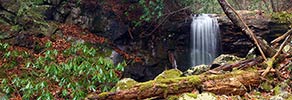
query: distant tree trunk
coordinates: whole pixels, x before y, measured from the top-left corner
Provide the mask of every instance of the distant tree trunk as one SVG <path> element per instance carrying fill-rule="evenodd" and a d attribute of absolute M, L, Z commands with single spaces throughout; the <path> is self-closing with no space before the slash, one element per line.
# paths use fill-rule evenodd
<path fill-rule="evenodd" d="M 272 10 L 274 9 L 270 6 L 272 5 L 269 5 L 267 0 L 262 0 L 264 5 L 265 5 L 268 11 Z"/>
<path fill-rule="evenodd" d="M 272 8 L 273 12 L 277 12 L 277 10 L 275 6 L 274 0 L 270 0 L 270 1 Z"/>
<path fill-rule="evenodd" d="M 243 9 L 241 5 L 242 5 L 239 0 L 233 0 L 235 4 L 236 5 L 238 10 L 243 10 Z"/>
<path fill-rule="evenodd" d="M 275 3 L 277 4 L 275 4 L 276 12 L 277 12 L 281 11 L 279 9 L 279 1 L 281 0 L 277 0 Z"/>
<path fill-rule="evenodd" d="M 272 57 L 276 52 L 275 50 L 266 44 L 265 45 L 264 41 L 255 36 L 253 32 L 250 29 L 245 23 L 242 19 L 239 14 L 236 13 L 236 12 L 230 5 L 226 0 L 218 0 L 218 1 L 220 4 L 223 10 L 228 17 L 236 26 L 240 27 L 245 34 L 249 36 L 250 39 L 253 40 L 253 41 L 261 53 L 265 60 L 266 60 L 265 56 Z"/>
<path fill-rule="evenodd" d="M 248 8 L 249 2 L 248 0 L 242 0 L 243 2 L 243 6 L 244 10 L 248 10 L 249 6 Z"/>

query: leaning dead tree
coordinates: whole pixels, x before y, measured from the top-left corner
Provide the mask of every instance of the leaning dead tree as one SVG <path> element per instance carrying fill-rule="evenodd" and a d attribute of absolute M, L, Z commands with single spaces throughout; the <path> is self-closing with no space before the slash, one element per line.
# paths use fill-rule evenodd
<path fill-rule="evenodd" d="M 262 73 L 262 76 L 264 76 L 273 68 L 273 64 L 276 63 L 276 62 L 278 58 L 282 58 L 280 54 L 285 45 L 290 38 L 291 30 L 290 30 L 285 34 L 281 37 L 280 38 L 282 39 L 286 37 L 285 41 L 282 43 L 278 51 L 277 51 L 268 45 L 262 40 L 257 37 L 245 23 L 241 17 L 231 5 L 225 0 L 218 0 L 218 1 L 222 8 L 225 13 L 228 17 L 236 26 L 240 27 L 245 34 L 249 36 L 249 38 L 253 40 L 254 44 L 256 45 L 262 56 L 267 66 L 266 70 Z M 270 58 L 271 59 L 267 59 L 266 56 Z M 274 42 L 277 41 L 279 40 L 275 40 Z"/>
<path fill-rule="evenodd" d="M 266 56 L 268 57 L 272 57 L 276 52 L 275 50 L 266 44 L 265 44 L 263 40 L 259 39 L 251 30 L 245 23 L 241 17 L 229 3 L 225 0 L 218 0 L 218 1 L 221 6 L 223 10 L 227 16 L 233 23 L 234 24 L 242 29 L 242 30 L 245 34 L 249 36 L 249 38 L 253 40 L 254 44 L 256 45 L 262 56 L 267 61 Z"/>
<path fill-rule="evenodd" d="M 210 92 L 217 94 L 236 95 L 243 95 L 247 92 L 250 87 L 255 87 L 259 85 L 261 81 L 260 76 L 258 72 L 239 71 L 235 71 L 230 73 L 218 75 L 206 75 L 204 74 L 200 75 L 196 75 L 184 77 L 171 78 L 159 79 L 141 83 L 139 83 L 128 89 L 114 92 L 107 92 L 96 95 L 86 97 L 88 98 L 86 99 L 95 100 L 125 100 L 140 99 L 144 99 L 153 97 L 160 98 L 165 98 L 169 95 L 172 95 L 199 90 L 203 91 Z"/>

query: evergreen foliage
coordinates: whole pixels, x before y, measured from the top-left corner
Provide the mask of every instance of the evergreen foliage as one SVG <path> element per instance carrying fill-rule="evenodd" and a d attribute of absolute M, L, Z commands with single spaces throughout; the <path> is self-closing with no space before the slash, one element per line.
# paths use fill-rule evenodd
<path fill-rule="evenodd" d="M 123 71 L 123 65 L 121 64 L 114 66 L 110 59 L 106 58 L 100 56 L 99 52 L 94 48 L 81 43 L 72 43 L 73 46 L 63 51 L 59 51 L 51 48 L 50 42 L 46 43 L 46 48 L 41 55 L 43 56 L 35 57 L 26 51 L 21 51 L 15 50 L 11 51 L 7 49 L 10 47 L 7 43 L 0 43 L 0 49 L 1 59 L 6 59 L 1 69 L 4 78 L 2 78 L 0 86 L 1 92 L 8 94 L 8 97 L 20 95 L 24 99 L 48 99 L 59 98 L 76 99 L 74 100 L 82 99 L 89 93 L 94 92 L 98 92 L 98 90 L 109 91 L 113 86 L 118 81 L 120 76 L 116 73 Z M 63 55 L 67 58 L 71 58 L 63 62 L 57 62 L 59 56 Z M 21 68 L 20 72 L 14 72 L 12 70 Z M 23 59 L 24 64 L 17 59 Z"/>

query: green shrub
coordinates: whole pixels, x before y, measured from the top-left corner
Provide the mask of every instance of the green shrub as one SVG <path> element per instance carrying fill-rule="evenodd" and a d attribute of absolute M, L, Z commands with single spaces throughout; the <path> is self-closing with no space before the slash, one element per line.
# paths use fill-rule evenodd
<path fill-rule="evenodd" d="M 51 99 L 62 98 L 73 99 L 77 100 L 82 99 L 89 93 L 94 92 L 109 91 L 113 86 L 118 81 L 120 76 L 116 73 L 123 71 L 123 67 L 121 63 L 116 66 L 114 66 L 111 60 L 107 58 L 102 57 L 94 48 L 81 43 L 72 43 L 72 46 L 63 51 L 59 51 L 51 48 L 49 41 L 46 45 L 47 48 L 42 53 L 43 56 L 40 56 L 34 59 L 30 54 L 29 56 L 24 54 L 23 51 L 7 51 L 6 49 L 9 45 L 1 43 L 0 45 L 0 49 L 3 54 L 1 57 L 11 60 L 3 65 L 4 71 L 7 72 L 11 69 L 17 67 L 20 63 L 16 61 L 16 57 L 20 57 L 24 58 L 25 66 L 18 69 L 21 73 L 6 74 L 7 76 L 1 80 L 0 88 L 0 92 L 6 93 L 10 97 L 16 96 L 14 94 L 18 94 L 24 99 Z M 58 62 L 58 57 L 61 53 L 66 59 L 66 61 Z M 16 64 L 10 63 L 12 62 L 16 62 Z"/>

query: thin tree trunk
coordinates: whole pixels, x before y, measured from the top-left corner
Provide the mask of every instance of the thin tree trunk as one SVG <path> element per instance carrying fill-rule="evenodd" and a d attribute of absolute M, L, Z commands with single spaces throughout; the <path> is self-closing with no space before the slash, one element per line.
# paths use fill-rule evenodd
<path fill-rule="evenodd" d="M 268 4 L 269 3 L 265 0 L 262 0 L 268 11 L 269 11 L 273 10 L 272 6 Z"/>
<path fill-rule="evenodd" d="M 272 7 L 273 12 L 277 12 L 277 10 L 274 3 L 274 0 L 270 0 L 270 3 Z"/>
<path fill-rule="evenodd" d="M 243 7 L 241 6 L 242 4 L 241 5 L 239 0 L 233 0 L 236 5 L 238 9 L 239 10 L 243 10 Z"/>

